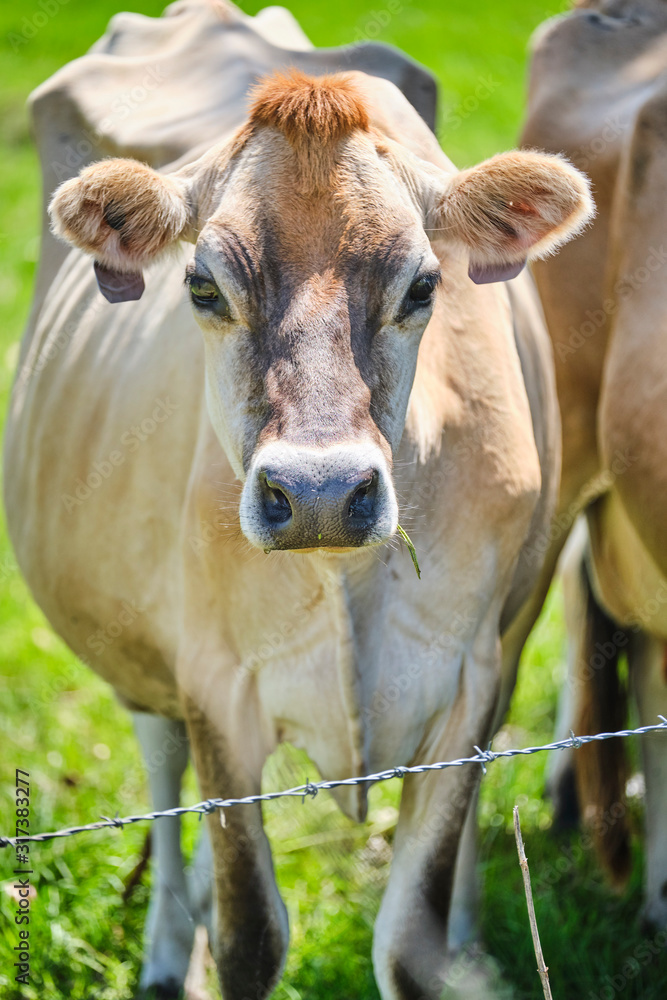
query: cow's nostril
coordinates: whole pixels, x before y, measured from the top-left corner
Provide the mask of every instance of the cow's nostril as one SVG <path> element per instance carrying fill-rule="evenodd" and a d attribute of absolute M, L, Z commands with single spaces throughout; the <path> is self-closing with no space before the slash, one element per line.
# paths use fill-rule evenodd
<path fill-rule="evenodd" d="M 275 525 L 284 524 L 292 518 L 293 514 L 292 507 L 286 493 L 278 486 L 270 481 L 267 477 L 263 477 L 264 497 L 264 508 L 267 519 L 271 523 Z"/>
<path fill-rule="evenodd" d="M 377 490 L 378 474 L 374 471 L 371 476 L 364 480 L 354 491 L 350 499 L 348 507 L 348 517 L 358 520 L 368 519 L 372 516 L 374 509 Z"/>

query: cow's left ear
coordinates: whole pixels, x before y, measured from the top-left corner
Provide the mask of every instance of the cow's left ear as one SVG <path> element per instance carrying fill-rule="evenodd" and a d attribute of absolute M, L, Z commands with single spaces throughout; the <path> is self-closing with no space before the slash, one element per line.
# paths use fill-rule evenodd
<path fill-rule="evenodd" d="M 54 234 L 94 257 L 96 275 L 101 292 L 111 302 L 139 299 L 144 289 L 142 268 L 180 239 L 195 239 L 186 181 L 175 175 L 164 175 L 137 161 L 126 159 L 108 159 L 84 168 L 78 177 L 68 180 L 57 189 L 49 206 Z"/>
<path fill-rule="evenodd" d="M 595 212 L 588 179 L 562 157 L 532 152 L 517 151 L 498 155 L 451 178 L 446 191 L 436 207 L 437 228 L 469 250 L 469 275 L 478 284 L 515 277 L 529 259 L 546 256 L 581 230 Z"/>

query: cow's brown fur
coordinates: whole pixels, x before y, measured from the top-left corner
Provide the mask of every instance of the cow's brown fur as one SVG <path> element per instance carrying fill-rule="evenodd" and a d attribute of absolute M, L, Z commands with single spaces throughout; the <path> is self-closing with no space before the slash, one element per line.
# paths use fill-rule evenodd
<path fill-rule="evenodd" d="M 366 132 L 369 128 L 370 118 L 364 95 L 351 74 L 331 74 L 316 78 L 295 69 L 285 72 L 275 73 L 263 80 L 253 91 L 248 125 L 243 131 L 244 139 L 250 137 L 257 129 L 270 128 L 278 130 L 288 141 L 295 151 L 296 159 L 293 180 L 305 195 L 314 194 L 331 186 L 341 142 L 356 131 Z"/>
<path fill-rule="evenodd" d="M 334 142 L 356 129 L 367 130 L 369 126 L 369 114 L 362 97 L 349 74 L 332 74 L 318 78 L 310 77 L 298 70 L 293 69 L 286 73 L 276 73 L 261 82 L 253 93 L 249 119 L 254 124 L 275 127 L 284 133 L 291 143 L 296 144 L 305 139 L 325 143 Z"/>

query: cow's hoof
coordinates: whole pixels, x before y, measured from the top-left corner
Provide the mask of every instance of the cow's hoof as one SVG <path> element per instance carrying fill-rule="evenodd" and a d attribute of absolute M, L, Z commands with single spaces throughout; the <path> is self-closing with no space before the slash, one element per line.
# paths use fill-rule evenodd
<path fill-rule="evenodd" d="M 555 833 L 565 832 L 578 828 L 580 821 L 580 810 L 576 786 L 576 780 L 574 767 L 570 765 L 561 772 L 555 780 L 551 783 L 547 793 L 553 804 L 553 823 L 552 828 Z"/>
<path fill-rule="evenodd" d="M 647 900 L 641 913 L 640 922 L 642 933 L 649 938 L 660 935 L 663 948 L 667 943 L 667 880 L 662 888 L 662 893 L 660 897 Z"/>
<path fill-rule="evenodd" d="M 514 988 L 504 980 L 499 964 L 475 942 L 454 953 L 449 953 L 444 967 L 430 975 L 418 967 L 413 954 L 403 960 L 396 955 L 392 962 L 392 996 L 428 1000 L 515 1000 Z"/>
<path fill-rule="evenodd" d="M 440 1000 L 513 1000 L 515 993 L 512 987 L 503 977 L 500 967 L 495 959 L 482 950 L 479 946 L 474 944 L 464 948 L 452 957 L 451 964 L 445 978 Z"/>
<path fill-rule="evenodd" d="M 162 983 L 151 984 L 143 989 L 139 995 L 141 1000 L 180 1000 L 184 996 L 182 984 L 173 979 L 169 979 Z"/>

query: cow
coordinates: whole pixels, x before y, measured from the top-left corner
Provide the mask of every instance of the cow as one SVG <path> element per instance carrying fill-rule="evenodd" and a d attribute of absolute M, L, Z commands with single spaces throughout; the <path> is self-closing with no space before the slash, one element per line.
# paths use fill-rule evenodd
<path fill-rule="evenodd" d="M 667 322 L 665 185 L 667 98 L 667 5 L 661 0 L 630 0 L 615 3 L 590 0 L 539 28 L 533 46 L 527 117 L 521 140 L 526 146 L 564 153 L 592 178 L 598 211 L 594 224 L 556 259 L 536 263 L 534 270 L 554 348 L 557 386 L 563 419 L 563 466 L 561 494 L 545 564 L 552 567 L 579 512 L 585 517 L 564 554 L 564 590 L 571 651 L 562 729 L 580 732 L 614 731 L 626 725 L 626 700 L 618 669 L 619 657 L 627 655 L 632 693 L 641 724 L 651 724 L 667 712 L 667 518 L 665 514 L 665 414 L 667 410 L 665 327 Z M 593 822 L 603 862 L 616 883 L 622 885 L 631 869 L 630 832 L 625 801 L 627 770 L 623 740 L 592 744 L 575 753 L 576 783 L 571 762 L 561 757 L 551 779 L 557 814 L 562 821 L 573 822 L 577 798 L 584 816 Z M 641 738 L 646 789 L 646 853 L 644 921 L 646 928 L 667 927 L 667 745 L 660 734 Z"/>
<path fill-rule="evenodd" d="M 392 49 L 370 44 L 321 54 L 268 40 L 230 5 L 180 4 L 159 21 L 124 16 L 92 51 L 37 90 L 34 107 L 54 235 L 75 248 L 64 252 L 48 233 L 7 424 L 5 494 L 9 527 L 20 568 L 54 629 L 115 691 L 134 716 L 147 760 L 167 737 L 176 741 L 164 767 L 149 767 L 154 807 L 175 805 L 189 746 L 204 797 L 254 795 L 260 790 L 263 763 L 281 740 L 305 748 L 324 777 L 362 776 L 383 768 L 457 757 L 487 743 L 506 709 L 530 616 L 526 611 L 541 567 L 534 546 L 550 521 L 558 487 L 560 434 L 549 344 L 524 261 L 553 251 L 585 226 L 593 211 L 587 180 L 562 157 L 513 151 L 459 172 L 443 153 L 426 121 L 433 109 L 428 75 Z M 454 951 L 475 933 L 472 838 L 473 807 L 479 767 L 405 778 L 390 876 L 374 932 L 373 964 L 382 1000 L 440 997 Z M 289 932 L 258 804 L 208 817 L 216 907 L 209 929 L 224 1000 L 267 997 L 281 976 Z M 157 881 L 149 912 L 142 987 L 173 996 L 183 983 L 204 888 L 186 886 L 175 819 L 155 825 Z M 128 79 L 145 80 L 138 125 L 106 111 Z M 364 783 L 336 790 L 339 807 L 359 821 L 365 816 L 368 790 Z M 409 508 L 422 579 L 392 539 Z M 146 66 L 157 66 L 165 89 L 149 90 Z M 53 175 L 65 162 L 73 174 L 53 190 Z"/>

